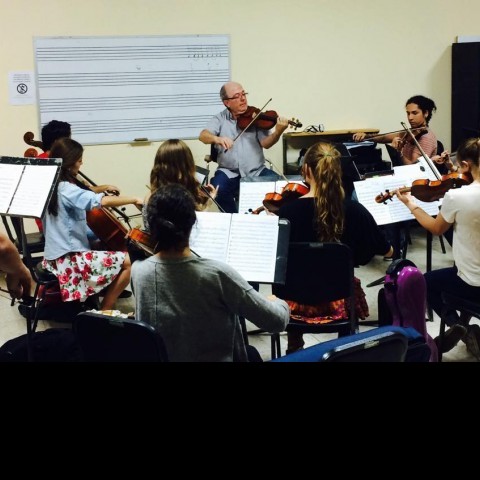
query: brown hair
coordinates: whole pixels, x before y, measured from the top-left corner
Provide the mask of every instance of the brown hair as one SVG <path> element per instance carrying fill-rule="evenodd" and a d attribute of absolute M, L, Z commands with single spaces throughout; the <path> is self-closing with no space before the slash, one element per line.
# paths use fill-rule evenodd
<path fill-rule="evenodd" d="M 69 169 L 82 157 L 84 149 L 82 145 L 78 142 L 68 137 L 64 137 L 56 140 L 53 142 L 50 152 L 50 158 L 60 158 L 63 160 L 59 176 L 59 181 L 67 181 L 71 182 L 73 177 Z M 58 216 L 58 182 L 54 189 L 48 208 L 48 212 L 54 216 Z"/>
<path fill-rule="evenodd" d="M 182 185 L 192 194 L 197 205 L 203 205 L 207 202 L 208 197 L 202 194 L 199 183 L 195 177 L 195 163 L 190 148 L 182 140 L 174 139 L 170 139 L 162 143 L 157 151 L 153 167 L 150 176 L 150 187 L 152 195 L 161 186 L 169 184 L 178 184 Z"/>
<path fill-rule="evenodd" d="M 339 241 L 343 232 L 344 222 L 344 214 L 343 203 L 345 196 L 344 190 L 342 184 L 342 173 L 340 160 L 341 156 L 339 151 L 330 143 L 320 142 L 310 147 L 306 152 L 304 162 L 311 170 L 315 183 L 315 214 L 314 225 L 318 236 L 318 240 L 326 242 Z"/>
<path fill-rule="evenodd" d="M 466 140 L 458 147 L 457 152 L 457 161 L 469 161 L 478 168 L 480 167 L 480 138 L 471 138 Z"/>

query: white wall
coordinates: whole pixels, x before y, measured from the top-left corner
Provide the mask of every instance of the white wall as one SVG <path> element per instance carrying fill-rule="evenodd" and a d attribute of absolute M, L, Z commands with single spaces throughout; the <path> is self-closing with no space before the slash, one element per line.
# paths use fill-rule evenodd
<path fill-rule="evenodd" d="M 8 71 L 34 70 L 33 36 L 227 34 L 231 35 L 231 78 L 241 82 L 249 94 L 249 103 L 260 108 L 268 98 L 273 97 L 270 107 L 282 115 L 298 117 L 305 125 L 322 123 L 329 129 L 376 127 L 383 131 L 397 130 L 405 119 L 404 102 L 410 95 L 423 94 L 434 99 L 439 109 L 430 124 L 446 147 L 450 147 L 451 45 L 458 35 L 479 35 L 480 2 L 476 0 L 362 0 L 303 0 L 299 2 L 283 0 L 170 0 L 30 0 L 0 0 L 2 39 L 0 50 L 0 155 L 22 156 L 26 146 L 22 140 L 24 131 L 31 130 L 40 138 L 37 106 L 11 106 L 8 97 Z M 129 194 L 144 195 L 153 159 L 159 143 L 139 146 L 123 144 L 86 147 L 83 171 L 98 183 L 113 183 Z M 204 166 L 203 157 L 210 149 L 196 140 L 188 141 L 198 164 Z M 267 155 L 277 166 L 281 166 L 282 153 L 280 141 Z"/>

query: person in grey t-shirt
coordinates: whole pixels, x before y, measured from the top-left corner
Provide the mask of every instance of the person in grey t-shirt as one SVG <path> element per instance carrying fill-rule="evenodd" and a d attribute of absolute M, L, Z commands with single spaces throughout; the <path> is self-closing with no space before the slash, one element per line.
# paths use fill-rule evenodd
<path fill-rule="evenodd" d="M 266 298 L 260 294 L 230 266 L 222 262 L 194 256 L 189 247 L 190 232 L 196 221 L 195 204 L 192 195 L 181 185 L 172 184 L 159 187 L 149 201 L 148 218 L 151 234 L 157 242 L 156 254 L 144 260 L 137 260 L 132 265 L 131 281 L 136 303 L 135 319 L 153 325 L 163 339 L 170 361 L 214 362 L 221 361 L 248 361 L 247 351 L 239 317 L 245 317 L 261 329 L 271 332 L 279 332 L 284 330 L 289 320 L 289 308 L 285 302 L 272 295 Z"/>
<path fill-rule="evenodd" d="M 247 94 L 239 83 L 229 82 L 222 86 L 219 94 L 226 109 L 214 116 L 200 133 L 199 140 L 206 144 L 214 144 L 216 148 L 218 167 L 211 181 L 212 185 L 219 188 L 216 200 L 227 213 L 234 213 L 238 211 L 235 201 L 238 195 L 240 178 L 250 176 L 270 176 L 278 178 L 276 173 L 265 167 L 265 160 L 263 149 L 267 149 L 276 144 L 289 124 L 287 119 L 279 116 L 273 130 L 263 130 L 252 126 L 234 141 L 234 140 L 242 130 L 237 125 L 237 117 L 248 110 Z"/>

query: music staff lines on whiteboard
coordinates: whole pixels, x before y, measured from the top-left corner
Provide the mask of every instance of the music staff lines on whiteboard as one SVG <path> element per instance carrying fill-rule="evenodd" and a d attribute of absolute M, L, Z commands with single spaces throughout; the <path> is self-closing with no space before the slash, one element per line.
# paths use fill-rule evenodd
<path fill-rule="evenodd" d="M 43 88 L 66 87 L 81 87 L 139 85 L 178 84 L 202 83 L 206 81 L 220 82 L 228 78 L 228 70 L 186 70 L 182 71 L 152 71 L 140 72 L 136 71 L 91 73 L 87 72 L 52 74 L 39 74 L 37 77 L 39 87 Z"/>
<path fill-rule="evenodd" d="M 84 97 L 64 99 L 48 99 L 44 100 L 42 106 L 46 112 L 51 110 L 56 112 L 60 111 L 101 109 L 104 110 L 120 110 L 140 108 L 141 109 L 179 107 L 192 107 L 208 105 L 218 102 L 218 94 L 202 93 L 200 94 L 168 95 L 140 96 L 132 96 L 128 98 L 117 96 L 98 98 Z"/>
<path fill-rule="evenodd" d="M 108 61 L 120 59 L 158 59 L 183 58 L 228 57 L 229 49 L 228 45 L 213 45 L 209 47 L 193 45 L 171 45 L 167 46 L 149 46 L 97 47 L 61 47 L 54 50 L 47 48 L 41 48 L 37 50 L 37 58 L 43 61 Z"/>

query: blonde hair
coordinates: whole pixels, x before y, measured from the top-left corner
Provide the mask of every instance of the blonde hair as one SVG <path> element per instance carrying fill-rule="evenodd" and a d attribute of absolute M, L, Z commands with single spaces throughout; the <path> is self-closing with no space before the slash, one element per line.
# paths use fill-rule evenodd
<path fill-rule="evenodd" d="M 200 206 L 205 204 L 208 199 L 201 191 L 199 182 L 195 179 L 195 165 L 192 153 L 190 149 L 182 140 L 175 139 L 171 139 L 163 142 L 159 147 L 157 151 L 154 163 L 150 176 L 150 186 L 151 194 L 155 193 L 160 186 L 165 186 L 171 184 L 179 184 L 185 187 L 192 195 L 196 204 Z"/>
<path fill-rule="evenodd" d="M 308 149 L 305 155 L 304 163 L 311 169 L 315 184 L 315 194 L 314 198 L 315 206 L 315 214 L 314 225 L 319 241 L 328 242 L 339 241 L 343 232 L 344 224 L 344 213 L 343 202 L 345 197 L 345 193 L 342 184 L 342 174 L 340 158 L 340 153 L 332 144 L 324 142 L 319 142 Z"/>

